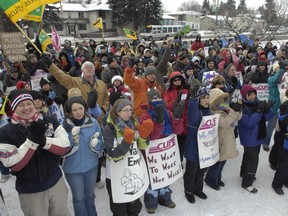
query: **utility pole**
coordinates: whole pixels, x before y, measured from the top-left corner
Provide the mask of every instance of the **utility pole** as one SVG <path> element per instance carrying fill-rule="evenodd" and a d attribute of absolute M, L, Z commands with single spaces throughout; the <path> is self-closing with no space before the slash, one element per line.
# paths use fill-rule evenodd
<path fill-rule="evenodd" d="M 217 31 L 218 26 L 218 22 L 219 8 L 219 0 L 217 0 L 216 3 L 216 24 L 215 28 Z"/>

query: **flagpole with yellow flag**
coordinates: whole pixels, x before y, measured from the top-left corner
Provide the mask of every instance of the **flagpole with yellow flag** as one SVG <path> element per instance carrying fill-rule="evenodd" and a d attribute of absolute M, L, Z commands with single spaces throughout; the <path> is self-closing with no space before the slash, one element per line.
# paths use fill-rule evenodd
<path fill-rule="evenodd" d="M 103 24 L 102 17 L 98 17 L 92 25 L 95 27 L 96 27 L 102 30 L 102 39 L 104 42 L 104 35 Z"/>
<path fill-rule="evenodd" d="M 130 38 L 134 40 L 137 40 L 137 35 L 135 31 L 125 28 L 123 28 L 123 30 L 125 34 L 128 38 Z"/>

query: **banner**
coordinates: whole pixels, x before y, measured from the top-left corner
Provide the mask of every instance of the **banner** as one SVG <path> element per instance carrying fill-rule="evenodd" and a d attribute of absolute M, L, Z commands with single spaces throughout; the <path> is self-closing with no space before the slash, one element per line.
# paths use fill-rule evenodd
<path fill-rule="evenodd" d="M 218 114 L 214 114 L 216 115 L 204 116 L 203 115 L 198 131 L 197 135 L 198 147 L 199 157 L 200 169 L 205 168 L 214 165 L 219 159 L 219 150 L 218 135 L 218 131 L 219 119 L 220 115 Z"/>
<path fill-rule="evenodd" d="M 45 5 L 44 5 L 42 6 L 41 6 L 37 8 L 28 14 L 23 16 L 22 19 L 27 20 L 38 22 L 41 22 L 42 21 L 43 13 L 44 15 Z"/>
<path fill-rule="evenodd" d="M 51 44 L 52 44 L 52 40 L 43 29 L 42 29 L 39 34 L 38 39 L 39 37 L 39 41 L 42 47 L 41 47 L 43 52 L 45 52 L 48 45 Z"/>
<path fill-rule="evenodd" d="M 49 115 L 50 115 L 57 119 L 60 124 L 62 125 L 64 121 L 65 117 L 64 114 L 63 107 L 61 104 L 60 106 L 54 102 L 53 101 L 52 105 L 49 106 Z"/>
<path fill-rule="evenodd" d="M 254 87 L 256 89 L 257 93 L 257 97 L 258 99 L 264 101 L 265 99 L 268 103 L 269 91 L 269 87 L 267 83 L 263 83 L 257 84 L 252 83 L 252 87 Z"/>
<path fill-rule="evenodd" d="M 111 160 L 110 159 L 111 182 L 113 202 L 116 203 L 124 203 L 133 201 L 139 198 L 144 194 L 147 189 L 149 185 L 148 173 L 145 162 L 136 142 L 133 142 L 130 146 L 130 150 L 126 153 L 125 157 L 117 161 Z M 116 139 L 114 143 L 117 143 Z"/>
<path fill-rule="evenodd" d="M 40 83 L 40 81 L 42 78 L 47 79 L 47 73 L 40 69 L 38 69 L 37 71 L 36 69 L 35 75 L 31 76 L 31 89 L 37 91 L 41 90 Z"/>
<path fill-rule="evenodd" d="M 283 75 L 279 84 L 278 83 L 278 88 L 280 95 L 285 95 L 285 93 L 288 88 L 287 89 L 287 85 L 286 78 L 288 82 L 288 72 L 286 71 Z"/>
<path fill-rule="evenodd" d="M 58 35 L 55 27 L 54 25 L 51 29 L 52 37 L 53 38 L 51 38 L 53 42 L 52 44 L 55 50 L 60 50 L 60 48 L 61 48 L 59 35 Z"/>
<path fill-rule="evenodd" d="M 21 32 L 11 32 L 9 33 L 0 33 L 0 37 L 1 45 L 5 55 L 6 56 L 8 57 L 9 61 L 13 62 L 22 61 L 27 61 L 25 47 L 25 42 L 26 42 Z"/>
<path fill-rule="evenodd" d="M 149 147 L 145 150 L 146 154 L 146 158 L 149 175 L 151 188 L 154 190 L 165 187 L 170 185 L 182 177 L 182 169 L 179 150 L 177 138 L 176 134 L 173 134 L 165 138 L 150 141 Z"/>
<path fill-rule="evenodd" d="M 123 30 L 125 34 L 128 38 L 130 38 L 134 40 L 137 40 L 136 32 L 132 30 L 125 28 L 123 28 Z"/>
<path fill-rule="evenodd" d="M 93 24 L 93 26 L 94 26 L 100 29 L 103 29 L 103 26 L 102 17 L 98 17 L 100 18 L 97 18 Z"/>
<path fill-rule="evenodd" d="M 206 71 L 208 72 L 204 72 L 202 78 L 202 85 L 206 87 L 205 88 L 209 91 L 212 86 L 212 80 L 215 79 L 213 78 L 219 74 L 215 71 Z"/>

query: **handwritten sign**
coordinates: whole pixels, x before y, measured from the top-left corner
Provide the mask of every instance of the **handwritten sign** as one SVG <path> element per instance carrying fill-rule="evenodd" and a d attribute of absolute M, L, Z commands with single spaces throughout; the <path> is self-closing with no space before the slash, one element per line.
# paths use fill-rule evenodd
<path fill-rule="evenodd" d="M 253 86 L 257 92 L 257 95 L 258 99 L 262 100 L 262 101 L 266 100 L 268 103 L 269 92 L 269 88 L 267 83 L 262 83 L 258 84 L 252 84 L 252 88 Z"/>
<path fill-rule="evenodd" d="M 214 114 L 216 115 L 204 116 L 203 116 L 198 130 L 197 137 L 198 145 L 199 157 L 200 169 L 205 168 L 211 166 L 216 163 L 219 159 L 219 150 L 218 135 L 218 131 L 219 119 L 220 115 L 218 114 Z"/>
<path fill-rule="evenodd" d="M 173 183 L 181 177 L 182 177 L 182 168 L 181 164 L 178 143 L 176 134 L 173 134 L 165 138 L 150 141 L 149 147 L 145 150 L 146 152 L 146 158 L 149 175 L 151 187 L 153 191 L 154 190 L 165 187 Z"/>
<path fill-rule="evenodd" d="M 41 90 L 40 81 L 42 78 L 47 79 L 47 73 L 44 71 L 40 69 L 38 69 L 37 71 L 36 69 L 35 75 L 31 76 L 31 82 L 32 90 L 39 91 Z"/>
<path fill-rule="evenodd" d="M 27 61 L 25 49 L 25 41 L 23 37 L 22 33 L 18 32 L 15 32 L 11 33 L 1 33 L 0 35 L 1 45 L 5 55 L 6 56 L 8 57 L 9 61 L 13 62 L 22 61 Z"/>

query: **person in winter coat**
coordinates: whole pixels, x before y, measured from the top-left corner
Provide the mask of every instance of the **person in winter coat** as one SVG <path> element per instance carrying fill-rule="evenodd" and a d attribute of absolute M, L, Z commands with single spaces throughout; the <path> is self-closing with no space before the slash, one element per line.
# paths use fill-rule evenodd
<path fill-rule="evenodd" d="M 252 186 L 256 173 L 258 165 L 260 148 L 261 144 L 263 143 L 266 136 L 266 122 L 273 117 L 273 113 L 270 104 L 265 101 L 260 101 L 257 97 L 257 93 L 255 89 L 250 85 L 245 84 L 241 89 L 241 93 L 243 102 L 243 113 L 241 118 L 238 123 L 238 128 L 241 146 L 243 144 L 244 150 L 241 167 L 240 176 L 242 179 L 242 187 L 246 190 L 251 193 L 257 193 L 257 189 Z"/>
<path fill-rule="evenodd" d="M 32 216 L 47 215 L 69 216 L 70 212 L 67 206 L 68 192 L 59 163 L 60 157 L 69 151 L 70 144 L 68 135 L 62 126 L 53 118 L 49 116 L 43 116 L 35 110 L 33 99 L 30 93 L 24 89 L 11 91 L 8 97 L 11 102 L 11 107 L 14 112 L 12 116 L 11 121 L 0 129 L 0 155 L 6 155 L 6 157 L 0 157 L 0 160 L 4 166 L 11 169 L 12 175 L 16 175 L 16 181 L 15 188 L 18 193 L 22 211 L 26 215 Z"/>
<path fill-rule="evenodd" d="M 213 165 L 209 167 L 205 177 L 205 181 L 207 185 L 216 190 L 220 190 L 220 186 L 224 187 L 225 183 L 222 180 L 222 172 L 227 160 L 228 159 L 232 159 L 238 156 L 238 152 L 236 146 L 236 141 L 234 133 L 235 123 L 241 119 L 242 115 L 241 111 L 242 103 L 234 103 L 230 108 L 229 103 L 229 94 L 224 92 L 218 88 L 210 89 L 209 96 L 210 94 L 210 108 L 214 114 L 220 114 L 218 130 L 219 151 L 220 157 L 218 162 Z"/>
<path fill-rule="evenodd" d="M 200 87 L 201 85 L 199 81 L 195 79 L 191 84 L 190 87 L 188 106 L 188 128 L 186 141 L 185 145 L 184 156 L 186 159 L 186 169 L 183 177 L 184 181 L 184 190 L 186 198 L 190 203 L 195 203 L 194 195 L 198 196 L 201 199 L 207 199 L 207 195 L 203 191 L 203 182 L 204 175 L 208 168 L 201 169 L 199 163 L 198 145 L 197 138 L 197 134 L 200 123 L 203 116 L 211 115 L 212 113 L 209 106 L 209 94 L 205 87 Z"/>
<path fill-rule="evenodd" d="M 221 75 L 222 75 L 223 72 L 225 68 L 225 63 L 226 65 L 230 63 L 234 64 L 235 68 L 236 69 L 238 65 L 238 63 L 237 62 L 233 62 L 232 54 L 230 50 L 228 49 L 224 49 L 224 50 L 221 54 L 222 61 L 218 64 L 218 70 Z"/>
<path fill-rule="evenodd" d="M 246 73 L 243 77 L 243 82 L 247 84 L 251 82 L 252 83 L 258 84 L 259 83 L 267 83 L 268 79 L 268 77 L 271 75 L 268 73 L 267 64 L 265 61 L 259 61 L 255 70 L 255 71 L 246 72 Z"/>
<path fill-rule="evenodd" d="M 100 126 L 96 120 L 88 115 L 87 114 L 88 108 L 86 103 L 82 97 L 75 96 L 68 99 L 65 105 L 65 119 L 63 125 L 64 129 L 67 131 L 71 145 L 70 152 L 64 156 L 63 163 L 63 170 L 68 183 L 71 189 L 74 211 L 74 216 L 96 216 L 97 214 L 95 204 L 95 195 L 94 191 L 96 186 L 97 172 L 99 164 L 98 158 L 102 155 L 104 148 L 102 138 L 102 134 Z"/>
<path fill-rule="evenodd" d="M 147 96 L 148 104 L 145 112 L 140 117 L 140 123 L 149 120 L 153 120 L 153 130 L 149 136 L 149 140 L 154 140 L 166 137 L 174 133 L 177 134 L 182 134 L 184 130 L 183 123 L 183 119 L 181 118 L 185 104 L 185 100 L 181 102 L 176 102 L 173 108 L 173 112 L 165 108 L 164 102 L 159 91 L 155 89 L 151 89 L 151 90 L 147 92 Z M 144 202 L 146 207 L 149 214 L 154 214 L 157 208 L 158 203 L 169 208 L 174 208 L 176 205 L 171 198 L 172 191 L 169 186 L 155 190 L 153 190 L 149 187 L 146 192 L 144 198 Z"/>
<path fill-rule="evenodd" d="M 183 76 L 180 72 L 176 71 L 170 74 L 170 78 L 169 80 L 170 84 L 168 88 L 164 94 L 163 98 L 166 104 L 168 110 L 173 111 L 175 105 L 175 101 L 177 104 L 178 102 L 185 103 L 183 113 L 181 117 L 183 118 L 183 124 L 184 128 L 183 133 L 177 135 L 178 144 L 180 152 L 180 158 L 182 163 L 183 159 L 184 151 L 186 137 L 187 133 L 187 116 L 188 104 L 186 99 L 188 95 L 188 89 L 185 80 Z"/>
<path fill-rule="evenodd" d="M 118 64 L 115 57 L 111 56 L 109 56 L 107 61 L 107 65 L 103 71 L 102 70 L 101 76 L 101 80 L 108 86 L 106 87 L 111 87 L 111 80 L 115 75 L 123 77 L 124 73 L 123 74 L 123 70 Z"/>
<path fill-rule="evenodd" d="M 178 71 L 182 73 L 184 73 L 184 68 L 188 65 L 190 64 L 189 57 L 187 54 L 183 53 L 181 53 L 178 57 L 177 61 L 176 62 L 173 67 L 174 72 L 175 71 Z"/>
<path fill-rule="evenodd" d="M 126 99 L 121 98 L 116 101 L 108 115 L 107 122 L 103 130 L 103 135 L 105 148 L 107 153 L 106 160 L 106 185 L 109 196 L 110 204 L 110 209 L 114 216 L 124 216 L 133 215 L 137 216 L 141 212 L 142 204 L 139 198 L 130 202 L 120 203 L 115 203 L 113 200 L 113 193 L 117 192 L 117 190 L 114 190 L 111 184 L 111 178 L 110 161 L 118 161 L 123 158 L 128 157 L 128 152 L 133 144 L 135 142 L 140 150 L 145 150 L 148 146 L 146 139 L 153 130 L 153 124 L 150 120 L 145 122 L 144 127 L 139 127 L 137 120 L 132 117 L 132 113 L 133 111 L 131 103 Z"/>
<path fill-rule="evenodd" d="M 121 92 L 123 94 L 127 93 L 128 95 L 130 94 L 128 89 L 126 88 L 125 87 L 123 82 L 123 78 L 121 76 L 117 75 L 115 76 L 113 76 L 111 80 L 112 86 L 112 87 L 108 89 L 109 94 L 110 93 L 115 92 Z"/>

